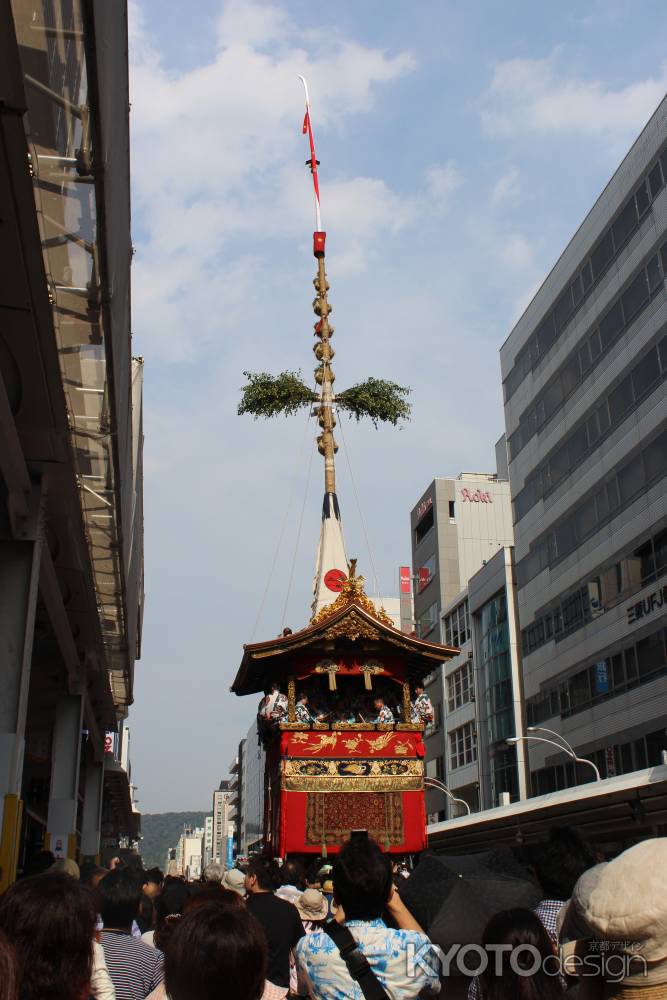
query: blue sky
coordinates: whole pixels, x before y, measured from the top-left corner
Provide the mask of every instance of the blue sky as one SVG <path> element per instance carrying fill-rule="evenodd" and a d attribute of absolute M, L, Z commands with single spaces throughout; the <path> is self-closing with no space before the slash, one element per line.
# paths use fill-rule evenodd
<path fill-rule="evenodd" d="M 253 718 L 256 702 L 228 694 L 245 642 L 277 635 L 284 621 L 296 628 L 306 624 L 318 532 L 323 475 L 305 416 L 260 423 L 235 416 L 244 370 L 312 369 L 312 199 L 302 127 L 303 101 L 297 72 L 309 78 L 320 171 L 338 386 L 377 374 L 412 387 L 413 420 L 402 430 L 343 423 L 338 486 L 348 550 L 369 579 L 373 574 L 356 496 L 365 519 L 381 594 L 396 594 L 398 566 L 410 560 L 409 511 L 433 476 L 493 468 L 493 444 L 503 430 L 498 348 L 667 89 L 664 3 L 570 3 L 339 2 L 335 4 L 200 1 L 190 5 L 131 0 L 134 352 L 145 356 L 146 616 L 132 712 L 133 769 L 142 811 L 205 808 Z"/>

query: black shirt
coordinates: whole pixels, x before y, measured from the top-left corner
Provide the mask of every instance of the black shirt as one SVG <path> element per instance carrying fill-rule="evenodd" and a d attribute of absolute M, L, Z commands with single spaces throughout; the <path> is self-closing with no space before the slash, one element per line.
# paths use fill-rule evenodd
<path fill-rule="evenodd" d="M 267 979 L 278 987 L 289 988 L 289 953 L 305 933 L 299 913 L 294 905 L 268 892 L 250 893 L 247 898 L 247 908 L 263 927 L 268 945 L 268 962 Z"/>

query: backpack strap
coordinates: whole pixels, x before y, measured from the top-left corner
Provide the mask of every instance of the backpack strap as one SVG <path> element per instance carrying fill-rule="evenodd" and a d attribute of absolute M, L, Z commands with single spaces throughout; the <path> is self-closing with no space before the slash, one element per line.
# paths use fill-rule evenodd
<path fill-rule="evenodd" d="M 366 1000 L 389 1000 L 388 995 L 370 966 L 366 958 L 359 949 L 357 942 L 348 928 L 334 920 L 330 920 L 324 926 L 324 931 L 335 943 L 352 979 L 357 982 Z"/>

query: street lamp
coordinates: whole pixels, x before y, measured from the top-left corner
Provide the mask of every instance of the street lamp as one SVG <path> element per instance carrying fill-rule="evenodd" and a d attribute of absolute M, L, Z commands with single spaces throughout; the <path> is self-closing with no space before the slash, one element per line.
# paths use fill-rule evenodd
<path fill-rule="evenodd" d="M 464 806 L 467 810 L 467 814 L 470 815 L 471 811 L 469 804 L 463 799 L 455 797 L 448 787 L 437 779 L 432 777 L 424 777 L 424 785 L 429 788 L 433 788 L 441 791 L 444 793 L 454 802 Z"/>
<path fill-rule="evenodd" d="M 520 742 L 527 741 L 542 742 L 555 747 L 566 754 L 573 759 L 576 763 L 588 765 L 595 771 L 595 781 L 601 781 L 601 775 L 596 765 L 591 761 L 587 759 L 579 757 L 571 747 L 568 749 L 560 743 L 558 743 L 553 740 L 536 736 L 523 736 L 521 737 L 508 737 L 505 742 L 509 746 L 514 746 Z M 557 736 L 560 734 L 553 734 Z"/>
<path fill-rule="evenodd" d="M 559 733 L 545 727 L 537 726 L 527 726 L 527 733 L 535 733 L 537 732 L 546 733 L 560 740 L 563 744 L 568 753 L 576 757 L 576 752 L 570 743 Z"/>

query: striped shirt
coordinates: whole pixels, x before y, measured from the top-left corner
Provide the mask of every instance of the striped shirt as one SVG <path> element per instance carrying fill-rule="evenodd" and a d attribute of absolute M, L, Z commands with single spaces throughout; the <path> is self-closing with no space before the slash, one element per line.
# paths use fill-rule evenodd
<path fill-rule="evenodd" d="M 107 967 L 116 992 L 116 1000 L 143 1000 L 163 981 L 163 956 L 161 952 L 142 941 L 127 934 L 108 931 L 101 931 L 101 943 L 104 950 Z"/>

